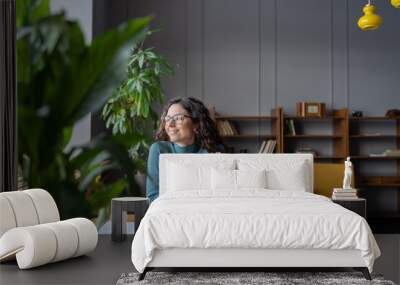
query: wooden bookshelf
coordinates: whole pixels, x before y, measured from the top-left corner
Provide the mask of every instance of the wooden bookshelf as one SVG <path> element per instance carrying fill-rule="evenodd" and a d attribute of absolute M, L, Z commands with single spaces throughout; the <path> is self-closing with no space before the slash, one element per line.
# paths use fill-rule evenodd
<path fill-rule="evenodd" d="M 248 134 L 239 134 L 237 135 L 222 135 L 221 138 L 224 139 L 274 139 L 277 137 L 274 135 L 266 135 Z"/>
<path fill-rule="evenodd" d="M 290 120 L 295 121 L 294 129 L 301 129 L 302 133 L 297 133 L 299 130 L 295 130 L 296 134 L 287 134 L 283 135 L 283 143 L 282 141 L 283 152 L 294 152 L 297 144 L 301 142 L 302 146 L 308 143 L 303 141 L 320 140 L 332 141 L 332 154 L 322 154 L 315 156 L 315 159 L 332 160 L 344 160 L 348 153 L 348 109 L 340 109 L 338 110 L 333 110 L 330 115 L 322 117 L 304 117 L 287 115 L 283 115 L 283 128 L 287 125 Z M 307 128 L 307 122 L 311 122 L 325 125 L 331 129 L 333 133 L 325 134 L 309 134 Z M 286 132 L 286 128 L 281 131 Z"/>
<path fill-rule="evenodd" d="M 221 120 L 240 121 L 255 121 L 270 120 L 279 119 L 278 117 L 272 116 L 224 116 L 219 115 L 215 116 L 216 121 L 217 120 Z"/>
<path fill-rule="evenodd" d="M 383 135 L 365 134 L 360 134 L 358 135 L 349 135 L 350 139 L 396 139 L 400 138 L 400 136 L 398 135 Z"/>
<path fill-rule="evenodd" d="M 400 149 L 400 117 L 371 116 L 359 117 L 349 117 L 349 109 L 343 109 L 334 110 L 326 117 L 302 117 L 284 114 L 282 107 L 271 110 L 270 116 L 258 116 L 250 115 L 244 116 L 216 115 L 214 120 L 225 120 L 239 124 L 270 124 L 270 133 L 251 134 L 241 133 L 222 137 L 227 144 L 233 140 L 238 141 L 242 140 L 248 142 L 253 140 L 260 144 L 260 140 L 275 139 L 277 142 L 276 153 L 295 152 L 297 144 L 305 149 L 313 144 L 317 147 L 325 144 L 324 150 L 331 148 L 331 153 L 317 153 L 313 160 L 321 162 L 343 162 L 347 157 L 351 157 L 355 170 L 357 180 L 356 187 L 366 191 L 376 191 L 373 193 L 379 193 L 381 189 L 388 188 L 400 189 L 400 156 L 373 156 L 361 152 L 363 144 L 389 144 L 393 144 L 393 149 Z M 384 212 L 372 215 L 368 221 L 373 223 L 374 230 L 378 228 L 380 233 L 386 230 L 378 227 L 388 222 L 388 227 L 400 224 L 400 193 L 398 193 L 397 211 L 390 212 L 390 218 L 385 217 Z M 390 163 L 395 165 L 394 175 L 382 176 L 376 176 L 362 173 L 361 168 L 371 163 L 378 164 Z M 295 135 L 286 133 L 286 120 L 293 120 L 295 129 Z M 393 131 L 388 132 L 389 123 L 394 126 Z M 314 126 L 315 130 L 310 130 L 308 126 Z M 330 131 L 326 134 L 325 124 Z M 378 132 L 382 125 L 383 133 Z M 317 129 L 321 130 L 320 134 Z"/>
<path fill-rule="evenodd" d="M 276 108 L 271 110 L 271 115 L 262 115 L 258 116 L 252 115 L 242 115 L 238 116 L 234 115 L 225 115 L 219 114 L 214 110 L 214 116 L 213 118 L 217 125 L 219 121 L 228 121 L 233 124 L 233 123 L 239 125 L 243 122 L 257 124 L 255 123 L 261 124 L 270 123 L 270 133 L 250 134 L 241 133 L 239 129 L 238 134 L 230 135 L 221 135 L 221 137 L 227 145 L 232 140 L 261 140 L 276 140 L 276 145 L 275 152 L 282 153 L 282 144 L 281 146 L 282 138 L 281 139 L 282 133 L 281 131 L 282 127 L 282 108 Z"/>
<path fill-rule="evenodd" d="M 400 176 L 361 176 L 358 180 L 358 186 L 361 187 L 400 187 Z"/>
<path fill-rule="evenodd" d="M 343 137 L 343 135 L 284 135 L 285 139 L 339 139 Z"/>
<path fill-rule="evenodd" d="M 285 119 L 301 120 L 314 121 L 320 121 L 335 120 L 339 120 L 343 119 L 343 117 L 337 116 L 327 115 L 329 116 L 319 117 L 311 117 L 293 116 L 285 116 Z"/>
<path fill-rule="evenodd" d="M 384 134 L 377 134 L 373 133 L 369 134 L 361 133 L 351 133 L 349 136 L 351 146 L 351 150 L 349 154 L 352 159 L 356 164 L 356 167 L 358 167 L 357 163 L 368 163 L 368 161 L 396 161 L 396 172 L 399 177 L 400 175 L 400 156 L 371 155 L 365 154 L 358 154 L 360 148 L 360 144 L 379 141 L 390 141 L 394 140 L 394 148 L 400 149 L 400 117 L 371 116 L 367 116 L 365 117 L 355 117 L 349 118 L 349 125 L 351 125 L 352 129 L 358 130 L 363 123 L 365 130 L 368 126 L 368 122 L 378 121 L 382 124 L 391 123 L 389 124 L 394 124 L 393 132 L 388 134 L 386 129 Z M 379 183 L 366 182 L 360 182 L 360 186 L 377 187 L 400 187 L 399 183 L 393 183 L 388 180 L 382 179 L 384 180 L 379 180 Z M 360 177 L 360 179 L 367 179 L 369 177 Z M 400 209 L 400 196 L 399 198 L 398 204 Z M 383 154 L 384 149 L 382 149 Z"/>
<path fill-rule="evenodd" d="M 399 160 L 400 158 L 400 156 L 379 156 L 361 155 L 354 155 L 350 156 L 352 160 Z"/>
<path fill-rule="evenodd" d="M 377 121 L 400 120 L 400 117 L 395 117 L 377 116 L 364 116 L 362 117 L 350 117 L 349 119 L 352 121 Z"/>
<path fill-rule="evenodd" d="M 338 155 L 318 155 L 314 158 L 317 159 L 333 159 L 338 160 L 336 159 L 345 160 L 346 157 Z"/>
<path fill-rule="evenodd" d="M 380 142 L 385 143 L 385 145 L 392 144 L 393 148 L 400 149 L 400 117 L 369 116 L 349 119 L 349 126 L 351 126 L 352 131 L 356 130 L 356 133 L 351 133 L 349 136 L 350 150 L 349 154 L 353 161 L 356 173 L 360 173 L 357 177 L 356 187 L 377 193 L 382 189 L 389 188 L 400 189 L 400 156 L 393 156 L 360 154 L 360 150 L 363 146 L 371 143 L 376 144 Z M 368 221 L 375 232 L 385 233 L 386 232 L 393 232 L 393 228 L 399 229 L 400 221 L 400 192 L 397 195 L 397 211 L 390 212 L 390 215 L 385 215 L 384 211 L 369 215 Z M 391 175 L 385 176 L 381 175 L 377 176 L 369 175 L 364 175 L 361 171 L 362 167 L 372 162 L 382 164 L 395 162 L 395 175 Z M 370 128 L 371 122 L 374 127 L 371 133 L 362 133 Z M 381 127 L 385 128 L 384 134 L 375 131 Z M 393 126 L 392 132 L 387 133 L 388 129 Z M 374 122 L 380 122 L 376 125 Z M 380 150 L 383 153 L 385 149 Z M 360 131 L 362 128 L 363 132 Z"/>

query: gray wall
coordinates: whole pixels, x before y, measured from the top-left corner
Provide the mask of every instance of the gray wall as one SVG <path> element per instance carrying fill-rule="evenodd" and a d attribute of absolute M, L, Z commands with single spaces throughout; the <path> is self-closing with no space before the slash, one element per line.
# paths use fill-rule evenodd
<path fill-rule="evenodd" d="M 278 0 L 153 0 L 147 1 L 125 2 L 130 17 L 154 14 L 153 27 L 163 29 L 148 44 L 153 45 L 173 63 L 178 66 L 176 76 L 165 81 L 166 97 L 181 96 L 197 96 L 224 113 L 237 115 L 252 114 L 267 114 L 274 106 L 283 106 L 288 113 L 294 113 L 295 102 L 303 100 L 326 102 L 328 108 L 346 107 L 361 110 L 370 115 L 382 115 L 387 108 L 399 107 L 400 103 L 397 81 L 400 77 L 400 11 L 390 6 L 390 1 L 377 1 L 378 11 L 385 23 L 378 31 L 361 32 L 356 25 L 365 1 L 353 0 L 308 0 L 302 1 Z"/>

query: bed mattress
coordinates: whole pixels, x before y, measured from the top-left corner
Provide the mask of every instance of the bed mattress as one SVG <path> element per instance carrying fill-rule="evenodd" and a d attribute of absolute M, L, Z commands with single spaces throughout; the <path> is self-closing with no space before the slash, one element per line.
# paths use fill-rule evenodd
<path fill-rule="evenodd" d="M 371 272 L 374 260 L 381 254 L 367 222 L 360 216 L 332 202 L 328 198 L 307 192 L 258 189 L 247 189 L 239 191 L 214 193 L 210 195 L 196 191 L 173 192 L 165 194 L 153 202 L 141 223 L 132 243 L 132 261 L 136 269 L 141 273 L 152 260 L 156 250 L 171 249 L 176 248 L 185 249 L 320 249 L 343 250 L 359 250 L 366 265 Z"/>

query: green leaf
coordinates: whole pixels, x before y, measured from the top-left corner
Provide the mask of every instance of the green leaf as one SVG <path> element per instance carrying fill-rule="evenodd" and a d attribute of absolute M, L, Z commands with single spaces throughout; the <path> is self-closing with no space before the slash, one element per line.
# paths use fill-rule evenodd
<path fill-rule="evenodd" d="M 67 146 L 71 139 L 73 131 L 73 128 L 72 127 L 68 127 L 63 129 L 63 138 L 62 147 L 65 148 Z"/>
<path fill-rule="evenodd" d="M 142 93 L 143 89 L 142 82 L 141 84 L 140 80 L 137 80 L 136 83 L 136 89 L 138 93 Z"/>
<path fill-rule="evenodd" d="M 129 50 L 132 45 L 142 39 L 145 33 L 145 29 L 149 22 L 149 18 L 141 18 L 143 19 L 133 20 L 120 26 L 115 30 L 109 32 L 94 40 L 92 44 L 89 48 L 87 54 L 77 66 L 69 70 L 71 80 L 73 81 L 70 86 L 72 87 L 71 94 L 67 101 L 69 104 L 57 109 L 57 116 L 64 113 L 67 120 L 71 122 L 78 120 L 87 114 L 99 109 L 113 93 L 114 86 L 121 82 L 125 73 L 123 67 L 129 56 Z"/>
<path fill-rule="evenodd" d="M 17 29 L 32 22 L 35 22 L 44 17 L 49 15 L 50 11 L 49 0 L 17 0 L 16 3 L 16 23 Z"/>
<path fill-rule="evenodd" d="M 144 64 L 145 57 L 143 53 L 141 53 L 138 58 L 138 63 L 140 68 L 144 67 L 143 66 L 143 62 Z"/>
<path fill-rule="evenodd" d="M 29 1 L 34 4 L 32 5 L 30 15 L 31 13 L 31 21 L 36 22 L 42 18 L 49 15 L 50 11 L 50 1 L 48 0 L 35 0 L 33 1 Z M 16 1 L 19 2 L 20 0 Z"/>

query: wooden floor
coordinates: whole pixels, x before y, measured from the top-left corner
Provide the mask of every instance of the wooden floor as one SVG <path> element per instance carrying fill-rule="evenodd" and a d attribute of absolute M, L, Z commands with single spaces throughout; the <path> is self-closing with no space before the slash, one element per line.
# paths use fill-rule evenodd
<path fill-rule="evenodd" d="M 122 273 L 135 271 L 131 261 L 130 254 L 132 236 L 125 241 L 120 243 L 112 242 L 109 235 L 100 235 L 98 245 L 95 251 L 88 255 L 28 270 L 19 270 L 16 262 L 0 263 L 0 285 L 35 284 L 115 284 Z M 400 280 L 400 235 L 374 235 L 382 252 L 382 256 L 377 260 L 373 270 L 377 273 L 383 274 L 385 278 L 393 281 L 398 285 Z"/>
<path fill-rule="evenodd" d="M 0 263 L 0 285 L 33 284 L 115 284 L 122 273 L 135 271 L 130 258 L 132 236 L 123 242 L 118 243 L 112 242 L 110 236 L 106 235 L 100 235 L 98 245 L 95 251 L 94 251 L 87 256 L 83 256 L 27 270 L 19 270 L 16 262 Z"/>

